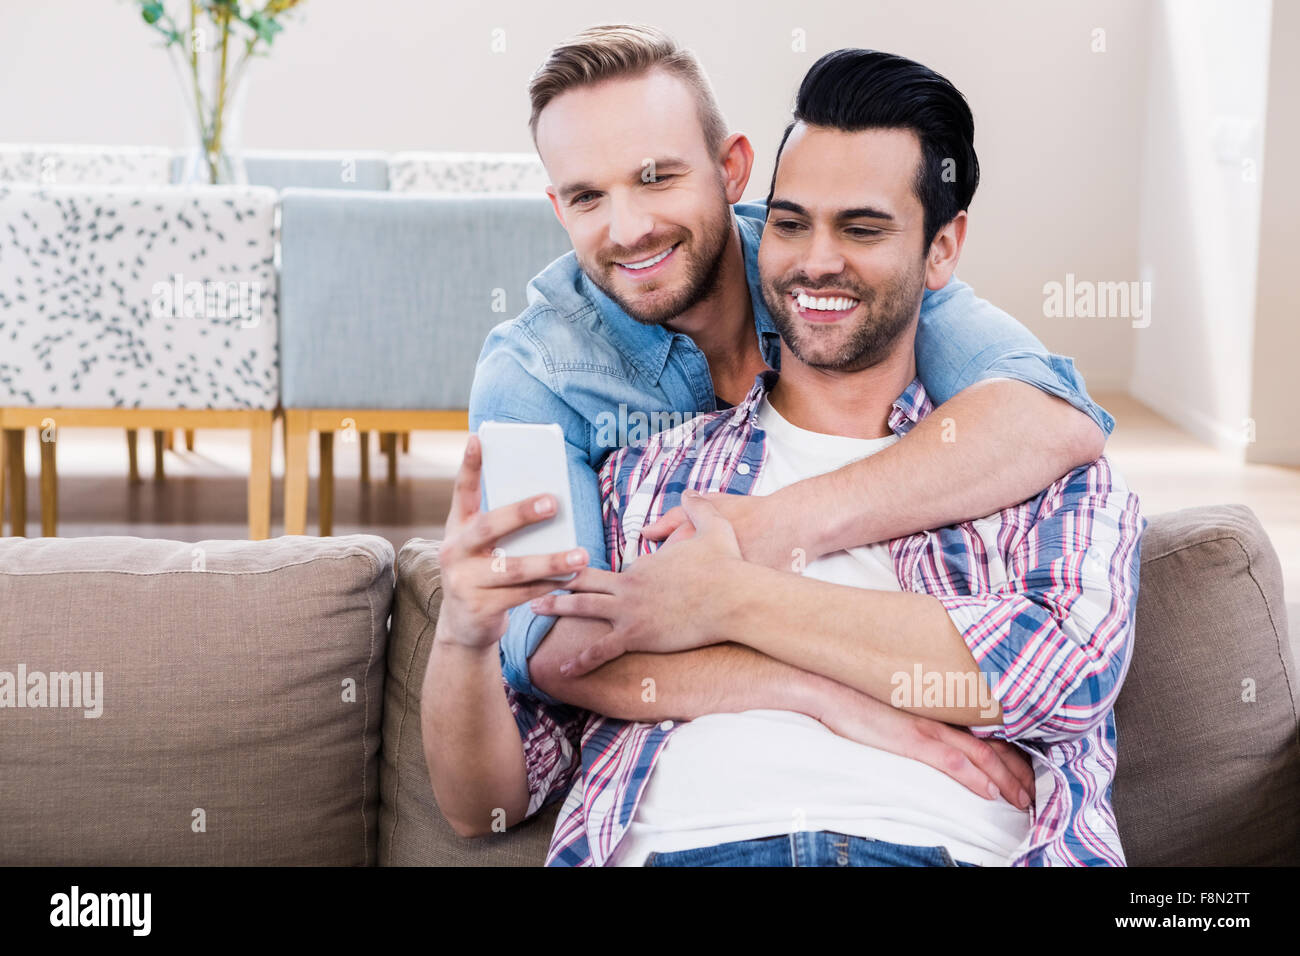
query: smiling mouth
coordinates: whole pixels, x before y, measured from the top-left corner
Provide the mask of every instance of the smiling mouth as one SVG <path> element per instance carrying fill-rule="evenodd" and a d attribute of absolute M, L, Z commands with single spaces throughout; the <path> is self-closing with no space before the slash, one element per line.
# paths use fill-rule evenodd
<path fill-rule="evenodd" d="M 616 266 L 633 273 L 641 272 L 651 269 L 669 257 L 676 250 L 678 243 L 674 244 L 654 255 L 644 259 L 630 262 L 615 262 Z"/>
<path fill-rule="evenodd" d="M 820 296 L 797 288 L 792 290 L 788 294 L 799 314 L 809 321 L 833 321 L 851 314 L 861 304 L 859 299 L 847 296 Z"/>

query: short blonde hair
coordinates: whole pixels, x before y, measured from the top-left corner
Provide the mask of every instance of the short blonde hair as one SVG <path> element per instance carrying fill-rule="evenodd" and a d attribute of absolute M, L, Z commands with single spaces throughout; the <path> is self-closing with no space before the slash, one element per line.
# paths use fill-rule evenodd
<path fill-rule="evenodd" d="M 695 95 L 702 129 L 710 152 L 717 153 L 727 134 L 727 127 L 706 74 L 692 51 L 682 48 L 663 31 L 648 25 L 611 24 L 591 27 L 553 48 L 530 80 L 529 91 L 532 109 L 528 126 L 535 142 L 539 115 L 553 99 L 566 91 L 619 77 L 639 77 L 657 67 L 682 79 Z"/>

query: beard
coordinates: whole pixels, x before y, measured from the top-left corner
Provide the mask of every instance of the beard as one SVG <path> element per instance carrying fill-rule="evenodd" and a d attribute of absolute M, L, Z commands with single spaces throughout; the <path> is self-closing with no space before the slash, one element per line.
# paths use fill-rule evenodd
<path fill-rule="evenodd" d="M 579 265 L 588 278 L 637 322 L 647 325 L 663 325 L 714 294 L 718 285 L 722 261 L 730 237 L 731 221 L 730 206 L 723 200 L 716 216 L 703 223 L 697 235 L 680 227 L 655 239 L 653 243 L 626 253 L 617 248 L 602 251 L 595 261 L 586 261 L 579 255 Z M 617 261 L 638 261 L 675 244 L 673 256 L 682 258 L 686 274 L 679 287 L 672 289 L 663 288 L 661 282 L 646 282 L 636 299 L 618 291 L 616 280 Z"/>
<path fill-rule="evenodd" d="M 887 284 L 868 287 L 843 274 L 814 284 L 797 272 L 787 279 L 762 282 L 763 294 L 774 323 L 783 340 L 797 358 L 805 364 L 816 368 L 848 372 L 859 371 L 876 365 L 888 358 L 899 338 L 917 317 L 924 289 L 925 260 L 921 258 L 909 272 L 892 275 Z M 797 286 L 813 294 L 820 288 L 846 290 L 859 301 L 863 316 L 846 329 L 848 319 L 825 326 L 812 326 L 797 315 L 789 290 Z"/>

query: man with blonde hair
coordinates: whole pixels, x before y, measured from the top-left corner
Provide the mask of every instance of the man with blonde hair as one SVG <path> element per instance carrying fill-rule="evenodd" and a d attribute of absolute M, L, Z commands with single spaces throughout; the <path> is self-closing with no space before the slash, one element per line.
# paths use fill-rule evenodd
<path fill-rule="evenodd" d="M 695 59 L 651 27 L 596 27 L 553 51 L 532 81 L 534 137 L 553 184 L 546 190 L 575 248 L 532 280 L 526 313 L 494 330 L 482 350 L 471 403 L 471 426 L 485 419 L 558 422 L 565 431 L 581 546 L 576 555 L 547 555 L 507 562 L 506 573 L 488 569 L 495 540 L 527 519 L 515 507 L 477 515 L 477 479 L 458 488 L 443 555 L 445 602 L 425 685 L 426 748 L 440 807 L 462 833 L 488 832 L 483 799 L 497 800 L 513 820 L 560 796 L 577 771 L 575 758 L 620 761 L 619 732 L 552 718 L 561 702 L 602 718 L 636 722 L 633 764 L 617 768 L 620 794 L 639 794 L 663 742 L 645 748 L 646 735 L 671 733 L 674 720 L 767 707 L 809 715 L 851 741 L 927 764 L 986 798 L 1028 810 L 1034 782 L 1025 757 L 923 715 L 885 707 L 863 687 L 737 642 L 626 656 L 586 674 L 564 666 L 611 630 L 571 604 L 558 624 L 553 612 L 582 594 L 534 609 L 523 602 L 553 590 L 556 568 L 608 569 L 610 553 L 596 471 L 614 449 L 599 442 L 602 415 L 677 412 L 713 419 L 720 409 L 751 404 L 757 376 L 780 368 L 782 341 L 757 263 L 767 209 L 741 202 L 754 157 L 744 134 L 728 134 Z M 953 277 L 950 267 L 931 269 L 915 287 L 914 358 L 919 381 L 937 413 L 918 417 L 898 440 L 821 474 L 810 474 L 763 495 L 719 494 L 709 502 L 727 523 L 745 562 L 788 572 L 837 553 L 988 515 L 1031 498 L 1061 475 L 1095 458 L 1113 421 L 1089 399 L 1069 360 L 1048 354 L 1029 333 Z M 973 147 L 956 157 L 925 156 L 913 183 L 927 219 L 914 227 L 929 256 L 944 256 L 945 204 L 968 203 L 979 175 Z M 808 323 L 891 339 L 867 318 L 896 307 L 876 282 L 802 288 L 795 303 Z M 607 862 L 628 824 L 626 803 L 615 820 L 562 819 L 552 862 Z M 864 229 L 850 217 L 807 250 L 808 261 L 827 275 L 846 268 L 837 241 L 868 248 L 897 224 Z M 651 542 L 688 537 L 693 529 L 678 506 L 638 532 L 638 571 L 661 560 Z M 668 633 L 688 633 L 691 610 L 667 598 L 649 607 L 624 608 Z M 741 458 L 703 490 L 739 490 L 757 463 Z M 479 693 L 496 674 L 507 681 L 512 709 Z M 966 724 L 971 714 L 949 709 L 934 716 Z M 639 676 L 652 673 L 655 694 L 638 694 Z M 945 441 L 945 422 L 960 424 L 961 442 Z M 850 598 L 824 595 L 828 617 Z M 948 179 L 936 159 L 955 159 L 956 181 Z M 520 734 L 524 735 L 525 777 L 516 777 Z M 716 466 L 721 445 L 699 467 Z"/>

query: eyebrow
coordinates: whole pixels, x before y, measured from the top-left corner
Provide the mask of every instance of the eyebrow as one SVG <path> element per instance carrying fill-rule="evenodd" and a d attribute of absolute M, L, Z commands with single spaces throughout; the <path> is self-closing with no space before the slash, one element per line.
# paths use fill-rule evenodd
<path fill-rule="evenodd" d="M 586 181 L 581 181 L 576 183 L 567 184 L 557 189 L 557 195 L 562 200 L 566 201 L 572 197 L 588 191 L 598 191 L 598 187 Z M 660 158 L 646 157 L 652 162 L 656 172 L 663 170 L 677 170 L 689 168 L 689 164 L 685 159 L 674 156 Z M 639 165 L 629 174 L 629 178 L 640 181 L 645 164 Z"/>
<path fill-rule="evenodd" d="M 893 222 L 896 218 L 891 214 L 871 206 L 863 206 L 837 211 L 835 218 L 840 221 L 863 218 L 876 219 Z M 799 204 L 789 200 L 779 199 L 773 199 L 769 205 L 769 210 L 781 210 L 811 218 L 807 210 Z"/>

